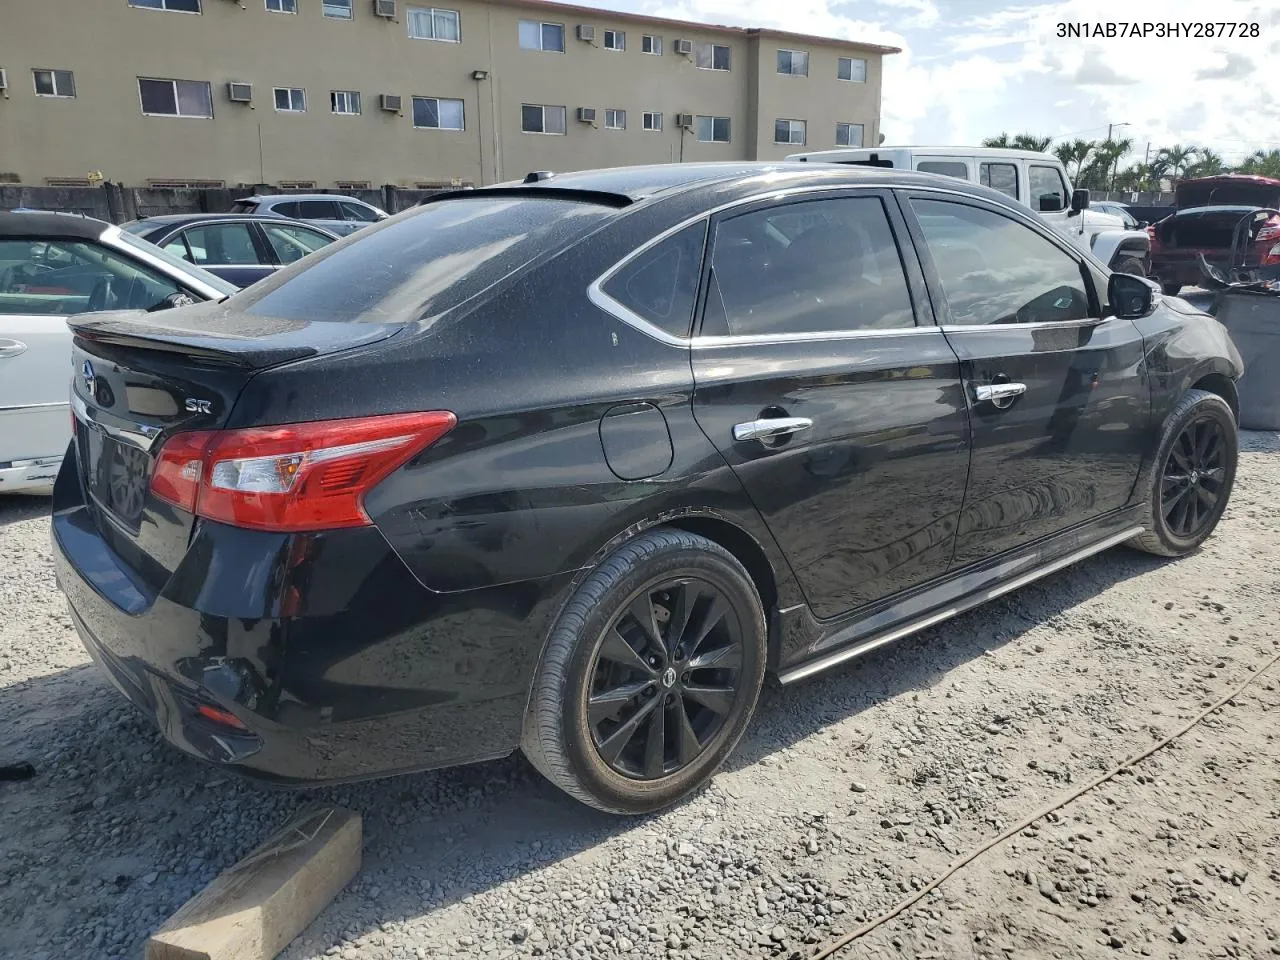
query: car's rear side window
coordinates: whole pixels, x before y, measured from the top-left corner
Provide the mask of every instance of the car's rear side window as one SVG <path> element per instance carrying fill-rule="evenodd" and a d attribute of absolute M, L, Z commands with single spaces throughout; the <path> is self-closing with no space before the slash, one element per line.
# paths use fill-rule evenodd
<path fill-rule="evenodd" d="M 601 287 L 608 296 L 652 325 L 673 336 L 683 338 L 689 335 L 696 297 L 707 224 L 704 219 L 688 226 L 666 238 L 625 264 Z"/>
<path fill-rule="evenodd" d="M 553 198 L 466 196 L 434 202 L 366 228 L 319 251 L 246 290 L 241 301 L 249 314 L 289 319 L 324 321 L 403 322 L 435 316 L 467 300 L 540 256 L 558 250 L 587 233 L 614 213 L 611 208 L 591 203 Z"/>
<path fill-rule="evenodd" d="M 299 217 L 299 204 L 295 201 L 288 201 L 275 204 L 271 206 L 271 212 L 281 216 L 295 218 Z"/>
<path fill-rule="evenodd" d="M 919 161 L 916 168 L 920 172 L 947 176 L 967 181 L 969 177 L 967 163 L 960 161 Z"/>
<path fill-rule="evenodd" d="M 721 221 L 716 228 L 711 257 L 711 276 L 701 334 L 758 336 L 905 328 L 916 324 L 900 253 L 883 205 L 878 197 L 814 199 L 765 208 Z"/>

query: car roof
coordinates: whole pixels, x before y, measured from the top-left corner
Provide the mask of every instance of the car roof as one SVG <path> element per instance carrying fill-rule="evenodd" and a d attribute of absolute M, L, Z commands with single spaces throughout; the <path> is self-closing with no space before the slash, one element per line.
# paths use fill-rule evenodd
<path fill-rule="evenodd" d="M 235 203 L 248 202 L 262 203 L 269 202 L 309 200 L 347 200 L 357 202 L 367 206 L 371 205 L 359 198 L 341 194 L 297 193 L 266 195 L 257 194 L 247 197 L 236 199 Z"/>
<path fill-rule="evenodd" d="M 37 238 L 69 238 L 91 240 L 97 240 L 112 225 L 104 221 L 78 214 L 47 211 L 26 212 L 0 212 L 0 236 L 19 236 Z"/>
<path fill-rule="evenodd" d="M 587 170 L 557 174 L 535 181 L 512 181 L 488 187 L 453 191 L 425 198 L 424 204 L 458 198 L 492 196 L 518 192 L 527 195 L 562 193 L 567 198 L 590 200 L 620 207 L 736 182 L 745 194 L 809 185 L 827 184 L 923 186 L 944 183 L 950 187 L 960 185 L 963 181 L 905 170 L 803 162 L 743 162 L 660 164 Z"/>
<path fill-rule="evenodd" d="M 1013 157 L 1024 159 L 1046 160 L 1058 163 L 1058 158 L 1050 153 L 1015 148 L 981 147 L 958 145 L 882 145 L 874 147 L 846 147 L 820 151 L 800 152 L 792 156 L 805 156 L 816 159 L 823 156 L 845 156 L 853 154 L 885 154 L 900 151 L 946 155 L 982 157 L 988 158 Z"/>
<path fill-rule="evenodd" d="M 308 222 L 294 219 L 239 212 L 226 213 L 200 213 L 159 215 L 152 217 L 144 217 L 121 225 L 122 229 L 136 234 L 153 233 L 164 228 L 174 228 L 208 223 L 231 222 L 241 222 L 260 223 L 272 226 L 295 224 L 338 240 L 337 234 Z"/>

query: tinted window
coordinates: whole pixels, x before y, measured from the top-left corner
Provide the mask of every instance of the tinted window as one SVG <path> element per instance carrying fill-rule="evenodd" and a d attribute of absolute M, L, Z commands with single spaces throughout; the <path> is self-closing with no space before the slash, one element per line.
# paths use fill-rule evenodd
<path fill-rule="evenodd" d="M 744 335 L 801 333 L 913 327 L 914 319 L 900 255 L 881 201 L 877 198 L 837 198 L 794 203 L 750 213 L 720 222 L 716 230 L 712 258 L 712 276 L 702 333 Z"/>
<path fill-rule="evenodd" d="M 259 257 L 253 243 L 249 224 L 242 223 L 205 224 L 184 230 L 184 236 L 193 262 L 200 265 L 259 264 Z"/>
<path fill-rule="evenodd" d="M 261 226 L 279 262 L 285 264 L 289 264 L 333 241 L 319 232 L 298 225 L 282 223 L 275 224 L 263 222 Z"/>
<path fill-rule="evenodd" d="M 177 285 L 157 272 L 93 243 L 37 240 L 0 240 L 0 315 L 48 315 L 65 316 L 93 309 L 148 309 L 179 290 Z"/>
<path fill-rule="evenodd" d="M 964 325 L 1077 320 L 1090 316 L 1088 292 L 1077 261 L 1028 227 L 1000 214 L 965 205 L 942 201 L 914 199 L 910 202 L 917 216 L 950 307 L 953 323 Z"/>
<path fill-rule="evenodd" d="M 1066 187 L 1059 171 L 1053 167 L 1031 165 L 1029 169 L 1029 184 L 1031 205 L 1033 209 L 1042 212 L 1057 212 L 1066 209 L 1067 203 Z"/>
<path fill-rule="evenodd" d="M 271 212 L 281 216 L 296 218 L 298 215 L 298 203 L 293 201 L 288 201 L 275 204 L 270 207 Z"/>
<path fill-rule="evenodd" d="M 628 263 L 603 285 L 604 292 L 651 324 L 674 336 L 685 337 L 689 335 L 693 309 L 696 296 L 706 228 L 705 222 L 698 222 L 665 239 Z"/>
<path fill-rule="evenodd" d="M 551 254 L 606 220 L 614 211 L 592 204 L 548 198 L 462 197 L 430 203 L 366 228 L 247 289 L 241 301 L 250 314 L 301 320 L 399 322 L 433 316 L 462 303 L 540 256 Z"/>
<path fill-rule="evenodd" d="M 297 202 L 297 211 L 296 216 L 301 219 L 338 220 L 343 219 L 336 202 L 323 200 L 306 200 Z"/>
<path fill-rule="evenodd" d="M 980 184 L 996 190 L 1014 199 L 1018 199 L 1018 171 L 1016 165 L 1007 163 L 980 163 Z"/>
<path fill-rule="evenodd" d="M 958 161 L 921 161 L 917 163 L 916 169 L 921 172 L 943 175 L 968 181 L 968 169 L 966 163 Z"/>
<path fill-rule="evenodd" d="M 371 209 L 361 204 L 348 201 L 340 201 L 339 204 L 347 220 L 363 222 L 375 222 L 378 218 L 376 213 Z"/>

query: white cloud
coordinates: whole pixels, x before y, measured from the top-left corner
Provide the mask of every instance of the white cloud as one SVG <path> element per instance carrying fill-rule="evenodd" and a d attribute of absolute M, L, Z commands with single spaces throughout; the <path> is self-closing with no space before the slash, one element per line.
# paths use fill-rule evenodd
<path fill-rule="evenodd" d="M 1270 0 L 1143 0 L 1019 0 L 725 0 L 666 0 L 644 12 L 684 19 L 773 28 L 899 46 L 905 52 L 885 58 L 882 129 L 888 143 L 973 143 L 1002 131 L 1102 138 L 1111 122 L 1135 142 L 1139 156 L 1149 139 L 1155 148 L 1175 143 L 1207 145 L 1234 160 L 1259 147 L 1280 147 L 1280 98 L 1271 92 L 1267 82 L 1280 51 L 1280 5 Z M 1258 23 L 1260 36 L 1210 39 L 1174 37 L 1059 38 L 1059 24 L 1126 21 L 1195 24 L 1207 20 Z M 641 0 L 606 0 L 605 4 L 638 11 Z"/>

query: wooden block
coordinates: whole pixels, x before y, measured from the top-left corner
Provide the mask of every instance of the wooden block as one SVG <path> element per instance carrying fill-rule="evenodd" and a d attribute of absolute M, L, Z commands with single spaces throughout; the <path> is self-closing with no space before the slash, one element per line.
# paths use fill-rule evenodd
<path fill-rule="evenodd" d="M 362 825 L 359 813 L 335 807 L 326 807 L 298 816 L 248 856 L 218 876 L 209 886 L 181 907 L 146 944 L 145 960 L 271 960 L 318 915 L 360 869 L 362 849 Z"/>

